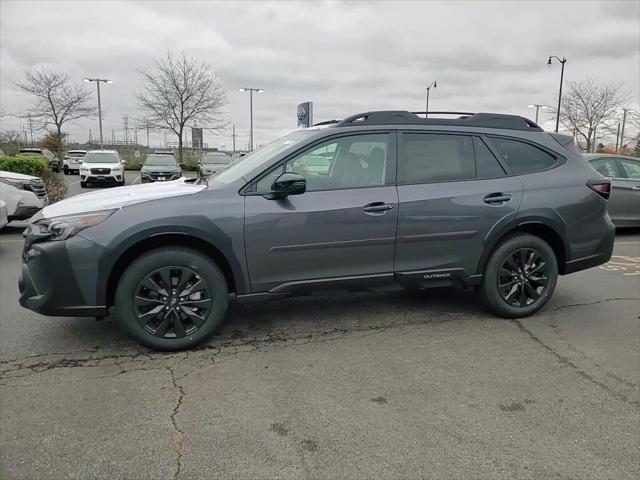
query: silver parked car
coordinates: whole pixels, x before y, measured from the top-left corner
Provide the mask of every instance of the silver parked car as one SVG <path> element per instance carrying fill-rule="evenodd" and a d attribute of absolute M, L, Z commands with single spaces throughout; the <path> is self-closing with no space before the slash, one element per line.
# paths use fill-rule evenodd
<path fill-rule="evenodd" d="M 612 182 L 612 190 L 608 205 L 609 214 L 614 224 L 618 227 L 640 227 L 640 159 L 637 158 L 599 153 L 600 154 L 585 154 L 584 156 L 594 169 L 604 176 L 610 178 Z"/>

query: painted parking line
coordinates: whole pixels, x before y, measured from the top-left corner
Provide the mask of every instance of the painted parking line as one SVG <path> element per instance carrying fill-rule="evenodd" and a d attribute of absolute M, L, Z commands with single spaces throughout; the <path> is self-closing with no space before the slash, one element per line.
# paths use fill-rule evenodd
<path fill-rule="evenodd" d="M 632 241 L 628 242 L 615 242 L 615 245 L 636 245 L 640 244 L 640 241 Z"/>
<path fill-rule="evenodd" d="M 140 176 L 138 175 L 131 183 L 132 185 L 139 181 L 140 180 Z"/>
<path fill-rule="evenodd" d="M 614 254 L 609 262 L 599 267 L 601 269 L 614 272 L 619 272 L 626 276 L 640 276 L 640 257 L 620 256 L 615 256 Z"/>
<path fill-rule="evenodd" d="M 74 185 L 80 183 L 80 180 L 77 181 L 73 182 L 72 182 L 67 185 L 69 186 Z"/>

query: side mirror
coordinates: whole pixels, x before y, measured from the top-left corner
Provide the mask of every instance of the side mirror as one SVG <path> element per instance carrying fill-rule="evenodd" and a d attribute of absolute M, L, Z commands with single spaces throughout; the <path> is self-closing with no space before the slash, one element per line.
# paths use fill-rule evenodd
<path fill-rule="evenodd" d="M 272 192 L 264 196 L 268 199 L 281 199 L 291 195 L 299 195 L 305 193 L 306 189 L 306 181 L 304 177 L 295 173 L 287 172 L 279 176 L 274 182 L 272 186 Z"/>

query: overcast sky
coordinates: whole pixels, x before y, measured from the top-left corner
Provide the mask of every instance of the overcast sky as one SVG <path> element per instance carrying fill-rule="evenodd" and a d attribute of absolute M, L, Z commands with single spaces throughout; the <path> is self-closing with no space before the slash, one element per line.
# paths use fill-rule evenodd
<path fill-rule="evenodd" d="M 373 109 L 424 110 L 426 84 L 436 79 L 439 85 L 431 94 L 430 109 L 505 112 L 535 117 L 527 104 L 556 102 L 561 65 L 546 66 L 548 55 L 567 56 L 565 82 L 592 78 L 621 84 L 632 95 L 632 107 L 637 108 L 640 92 L 640 1 L 538 1 L 526 2 L 436 1 L 383 2 L 361 1 L 339 2 L 201 2 L 143 1 L 137 2 L 97 1 L 0 1 L 0 103 L 3 110 L 14 113 L 25 110 L 30 98 L 18 94 L 12 83 L 21 79 L 25 70 L 42 66 L 69 73 L 76 80 L 92 75 L 114 80 L 102 89 L 105 137 L 122 137 L 122 115 L 137 115 L 134 93 L 140 88 L 140 70 L 169 49 L 194 56 L 208 63 L 222 79 L 228 93 L 225 120 L 236 126 L 240 144 L 248 142 L 249 98 L 237 88 L 247 86 L 264 88 L 266 92 L 254 98 L 256 143 L 265 143 L 296 127 L 296 104 L 308 100 L 314 101 L 315 122 Z M 83 120 L 67 128 L 73 140 L 86 141 L 90 127 L 97 138 L 97 120 Z M 231 128 L 219 134 L 204 133 L 209 146 L 231 145 Z M 21 129 L 19 120 L 6 117 L 0 120 L 2 130 Z M 157 134 L 151 143 L 162 141 Z M 540 121 L 549 129 L 553 124 Z"/>

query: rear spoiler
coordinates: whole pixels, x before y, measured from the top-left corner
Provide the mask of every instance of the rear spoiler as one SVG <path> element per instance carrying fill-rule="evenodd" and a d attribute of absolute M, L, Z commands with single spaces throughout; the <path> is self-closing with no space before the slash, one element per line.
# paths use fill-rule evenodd
<path fill-rule="evenodd" d="M 555 141 L 568 150 L 579 155 L 583 154 L 578 147 L 573 137 L 569 135 L 560 134 L 556 133 L 548 133 Z"/>

